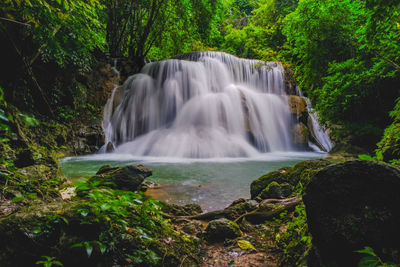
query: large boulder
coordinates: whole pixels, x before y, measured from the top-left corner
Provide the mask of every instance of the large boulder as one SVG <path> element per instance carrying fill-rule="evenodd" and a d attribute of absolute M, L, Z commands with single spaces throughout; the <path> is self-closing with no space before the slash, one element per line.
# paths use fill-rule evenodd
<path fill-rule="evenodd" d="M 370 246 L 385 260 L 392 260 L 389 255 L 400 251 L 400 207 L 400 170 L 392 166 L 369 161 L 355 160 L 329 166 L 320 171 L 314 176 L 302 196 L 306 207 L 308 225 L 313 238 L 313 243 L 315 250 L 314 256 L 310 258 L 310 266 L 356 266 L 362 256 L 354 251 Z"/>
<path fill-rule="evenodd" d="M 94 182 L 95 181 L 101 185 L 105 185 L 111 188 L 118 189 L 128 190 L 133 191 L 137 190 L 142 183 L 146 177 L 152 176 L 152 170 L 149 169 L 142 165 L 132 165 L 121 167 L 113 167 L 106 165 L 99 169 L 95 176 L 91 177 L 90 181 Z"/>

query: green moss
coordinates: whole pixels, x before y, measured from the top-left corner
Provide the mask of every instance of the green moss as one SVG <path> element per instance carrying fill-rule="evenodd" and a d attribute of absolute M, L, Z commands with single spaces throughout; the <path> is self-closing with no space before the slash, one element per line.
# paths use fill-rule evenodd
<path fill-rule="evenodd" d="M 291 194 L 292 190 L 292 186 L 287 183 L 284 183 L 280 184 L 275 181 L 274 181 L 270 183 L 269 183 L 267 187 L 257 196 L 261 198 L 261 199 L 276 198 L 283 198 L 287 197 Z"/>
<path fill-rule="evenodd" d="M 284 184 L 286 183 L 292 186 L 293 190 L 298 193 L 307 185 L 313 176 L 315 174 L 320 170 L 329 165 L 339 160 L 331 157 L 327 159 L 320 159 L 300 162 L 293 167 L 288 167 L 282 168 L 277 171 L 271 172 L 262 176 L 256 180 L 251 183 L 251 198 L 253 199 L 260 195 L 265 189 L 264 193 L 268 192 L 267 188 L 271 183 L 276 182 L 273 184 L 276 188 L 276 184 Z"/>
<path fill-rule="evenodd" d="M 251 198 L 253 199 L 259 195 L 271 182 L 283 183 L 289 181 L 288 173 L 289 167 L 284 167 L 286 168 L 282 168 L 277 171 L 271 172 L 262 176 L 256 180 L 252 182 L 250 188 L 251 194 Z"/>
<path fill-rule="evenodd" d="M 278 247 L 282 249 L 283 253 L 282 263 L 281 266 L 307 266 L 306 262 L 307 256 L 311 248 L 311 236 L 308 230 L 307 220 L 306 215 L 304 203 L 296 207 L 295 211 L 287 215 L 285 214 L 278 224 L 280 226 L 279 229 L 284 225 L 286 230 L 282 232 L 275 232 L 275 242 L 277 243 Z"/>

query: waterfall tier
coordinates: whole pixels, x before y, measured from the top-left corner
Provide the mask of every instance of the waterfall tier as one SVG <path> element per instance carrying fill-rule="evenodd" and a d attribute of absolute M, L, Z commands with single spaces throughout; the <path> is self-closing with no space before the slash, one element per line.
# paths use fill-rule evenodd
<path fill-rule="evenodd" d="M 105 109 L 103 125 L 106 135 L 106 142 L 111 142 L 118 152 L 142 156 L 183 157 L 199 158 L 222 157 L 250 157 L 260 153 L 293 150 L 291 132 L 291 120 L 284 83 L 284 71 L 281 63 L 241 59 L 221 52 L 197 52 L 183 55 L 177 58 L 147 64 L 140 73 L 129 77 L 120 90 L 117 102 L 114 91 Z"/>

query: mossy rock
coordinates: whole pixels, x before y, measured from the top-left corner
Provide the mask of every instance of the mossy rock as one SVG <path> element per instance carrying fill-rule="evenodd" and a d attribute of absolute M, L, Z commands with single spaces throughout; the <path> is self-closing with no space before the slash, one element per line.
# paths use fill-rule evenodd
<path fill-rule="evenodd" d="M 163 202 L 164 206 L 163 211 L 167 213 L 172 214 L 176 216 L 191 216 L 200 214 L 202 211 L 201 207 L 197 204 L 188 204 L 183 206 L 174 204 L 170 204 Z"/>
<path fill-rule="evenodd" d="M 270 183 L 275 182 L 279 184 L 283 184 L 286 183 L 293 187 L 293 192 L 301 188 L 299 187 L 305 187 L 309 182 L 313 175 L 325 167 L 337 161 L 335 159 L 325 158 L 327 159 L 321 159 L 305 161 L 298 163 L 293 167 L 285 167 L 280 169 L 276 171 L 271 172 L 264 175 L 252 182 L 250 188 L 251 198 L 254 199 L 261 194 L 262 191 L 267 188 Z"/>
<path fill-rule="evenodd" d="M 241 236 L 242 234 L 239 227 L 236 223 L 225 218 L 210 221 L 205 230 L 203 233 L 203 237 L 207 242 L 212 243 L 221 242 L 227 239 L 233 239 Z"/>
<path fill-rule="evenodd" d="M 280 169 L 276 171 L 271 172 L 264 175 L 259 178 L 251 183 L 250 188 L 251 198 L 253 199 L 257 197 L 271 182 L 283 183 L 288 182 L 289 177 L 288 176 L 288 171 L 292 168 L 288 167 L 286 167 Z"/>
<path fill-rule="evenodd" d="M 199 221 L 189 221 L 189 222 L 185 224 L 182 228 L 182 232 L 183 230 L 184 232 L 192 235 L 196 235 L 200 233 L 202 231 L 203 227 L 201 222 Z"/>
<path fill-rule="evenodd" d="M 133 165 L 121 167 L 116 167 L 114 168 L 107 165 L 100 168 L 96 175 L 90 178 L 89 182 L 97 184 L 103 186 L 107 186 L 111 188 L 118 189 L 134 191 L 141 185 L 145 178 L 152 175 L 152 171 L 144 166 L 140 165 L 135 166 Z"/>
<path fill-rule="evenodd" d="M 282 199 L 288 197 L 292 192 L 292 186 L 287 183 L 280 184 L 274 181 L 273 181 L 260 193 L 258 197 L 262 199 Z"/>
<path fill-rule="evenodd" d="M 289 170 L 288 175 L 288 183 L 298 188 L 300 186 L 300 182 L 302 187 L 306 187 L 310 181 L 313 176 L 319 171 L 324 168 L 336 162 L 335 161 L 335 160 L 330 159 L 326 158 L 327 159 L 321 159 L 305 161 L 301 162 L 297 164 Z"/>

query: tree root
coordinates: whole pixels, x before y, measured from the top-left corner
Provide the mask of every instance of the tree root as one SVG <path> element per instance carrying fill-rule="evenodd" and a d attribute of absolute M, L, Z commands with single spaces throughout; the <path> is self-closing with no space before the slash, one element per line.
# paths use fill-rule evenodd
<path fill-rule="evenodd" d="M 301 203 L 302 199 L 297 197 L 292 198 L 284 199 L 281 200 L 271 199 L 264 201 L 260 204 L 259 208 L 250 212 L 243 214 L 233 221 L 237 222 L 244 218 L 251 222 L 263 222 L 276 216 L 286 210 L 290 211 L 294 209 L 297 205 Z M 274 207 L 265 208 L 266 204 L 274 205 Z"/>
<path fill-rule="evenodd" d="M 280 199 L 269 199 L 262 201 L 259 205 L 257 209 L 241 215 L 233 221 L 237 222 L 245 218 L 251 222 L 263 222 L 268 219 L 272 218 L 278 215 L 282 212 L 286 210 L 293 210 L 300 202 L 301 204 L 302 199 L 298 197 L 292 197 L 294 198 Z M 224 218 L 228 218 L 232 214 L 232 210 L 225 208 L 227 209 L 214 211 L 192 216 L 177 216 L 169 214 L 164 213 L 164 217 L 171 219 L 178 220 L 201 220 L 210 221 L 216 219 Z"/>

